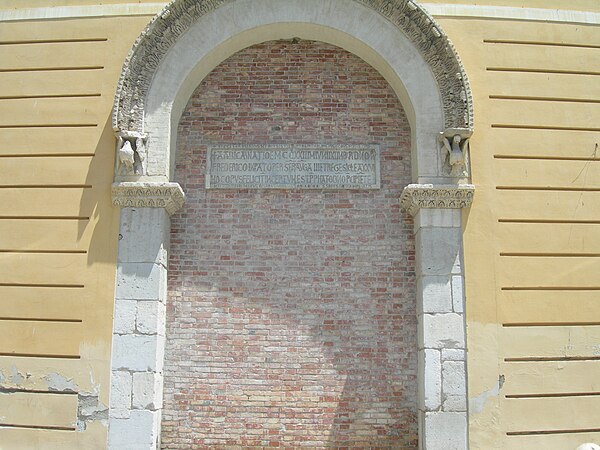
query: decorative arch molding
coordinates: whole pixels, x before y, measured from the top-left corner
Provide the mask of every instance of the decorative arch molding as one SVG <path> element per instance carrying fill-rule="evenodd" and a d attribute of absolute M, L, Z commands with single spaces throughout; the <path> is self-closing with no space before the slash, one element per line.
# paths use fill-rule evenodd
<path fill-rule="evenodd" d="M 159 446 L 165 333 L 167 261 L 171 215 L 184 204 L 184 192 L 172 179 L 177 123 L 190 95 L 206 75 L 236 51 L 259 42 L 295 37 L 323 41 L 343 48 L 364 59 L 385 77 L 402 102 L 411 127 L 413 180 L 400 199 L 403 209 L 415 217 L 418 330 L 418 401 L 420 449 L 467 450 L 468 430 L 461 211 L 470 205 L 475 191 L 469 180 L 468 142 L 473 130 L 473 104 L 467 77 L 455 49 L 436 22 L 412 0 L 175 0 L 154 18 L 139 37 L 124 64 L 115 98 L 112 123 L 119 144 L 112 203 L 121 208 L 111 375 L 108 449 L 155 449 Z"/>
<path fill-rule="evenodd" d="M 171 47 L 201 17 L 223 5 L 236 0 L 174 0 L 155 16 L 138 38 L 125 61 L 119 81 L 114 102 L 113 117 L 113 129 L 117 132 L 135 131 L 144 133 L 144 106 L 154 75 Z M 420 52 L 433 73 L 442 97 L 445 128 L 471 129 L 473 125 L 473 111 L 471 91 L 465 71 L 454 47 L 440 27 L 428 13 L 412 0 L 353 0 L 375 11 L 388 20 L 404 33 Z"/>

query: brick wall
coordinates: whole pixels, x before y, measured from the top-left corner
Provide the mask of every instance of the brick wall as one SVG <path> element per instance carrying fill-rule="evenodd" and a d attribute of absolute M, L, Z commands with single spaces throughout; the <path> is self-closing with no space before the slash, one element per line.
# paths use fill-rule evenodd
<path fill-rule="evenodd" d="M 187 106 L 179 126 L 176 178 L 187 194 L 187 204 L 172 222 L 162 448 L 199 448 L 211 446 L 275 447 L 279 446 L 416 448 L 416 341 L 414 251 L 411 220 L 400 212 L 398 201 L 403 187 L 410 182 L 410 129 L 400 104 L 383 77 L 356 56 L 330 45 L 308 41 L 276 41 L 249 47 L 223 62 L 200 84 Z M 225 143 L 275 143 L 380 144 L 382 189 L 374 191 L 204 190 L 205 156 L 207 145 Z"/>

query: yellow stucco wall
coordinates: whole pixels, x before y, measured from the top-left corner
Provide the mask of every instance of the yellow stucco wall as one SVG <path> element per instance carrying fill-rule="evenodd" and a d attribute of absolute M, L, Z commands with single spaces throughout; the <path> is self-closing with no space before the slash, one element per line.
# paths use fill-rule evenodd
<path fill-rule="evenodd" d="M 0 369 L 3 386 L 15 388 L 17 392 L 0 395 L 0 423 L 15 427 L 0 427 L 0 449 L 104 448 L 107 430 L 98 422 L 90 423 L 85 432 L 69 432 L 76 426 L 77 394 L 54 394 L 53 390 L 68 387 L 82 395 L 98 396 L 101 405 L 108 405 L 109 375 L 118 219 L 118 210 L 112 207 L 110 197 L 114 163 L 114 139 L 110 120 L 114 92 L 124 58 L 149 17 L 109 18 L 1 23 L 0 28 Z M 56 427 L 60 430 L 22 428 L 22 426 Z"/>
<path fill-rule="evenodd" d="M 574 448 L 583 441 L 600 441 L 600 284 L 598 276 L 600 251 L 600 154 L 600 26 L 473 18 L 436 17 L 459 51 L 472 85 L 476 112 L 475 133 L 471 141 L 472 174 L 477 193 L 472 207 L 464 215 L 470 414 L 470 440 L 472 449 Z M 0 382 L 16 391 L 0 395 L 0 423 L 17 427 L 0 427 L 0 448 L 104 448 L 106 429 L 98 422 L 91 423 L 84 432 L 73 432 L 77 415 L 77 394 L 56 395 L 52 390 L 68 383 L 75 392 L 99 396 L 100 403 L 108 405 L 110 346 L 119 211 L 109 204 L 114 161 L 114 142 L 110 122 L 113 96 L 123 60 L 150 15 L 4 22 L 0 24 L 0 331 Z M 484 2 L 464 1 L 460 4 L 572 9 L 600 12 L 598 0 L 541 0 L 517 1 L 489 0 Z M 98 1 L 0 0 L 0 10 L 70 5 L 95 5 Z M 101 4 L 127 3 L 111 0 Z"/>
<path fill-rule="evenodd" d="M 600 27 L 591 25 L 439 18 L 439 22 L 456 45 L 472 84 L 476 114 L 475 133 L 471 141 L 471 162 L 476 195 L 472 208 L 464 214 L 464 233 L 466 277 L 471 445 L 476 449 L 573 448 L 587 441 L 600 442 L 600 364 L 598 360 L 600 339 L 598 276 L 600 249 L 599 229 L 600 113 Z"/>
<path fill-rule="evenodd" d="M 600 4 L 595 0 L 571 0 L 567 1 L 563 0 L 485 0 L 481 1 L 477 0 L 450 1 L 444 0 L 428 0 L 420 3 L 451 4 L 476 5 L 503 6 L 553 9 L 592 11 L 600 11 Z M 15 0 L 0 0 L 0 9 L 14 9 L 81 5 L 92 5 L 131 4 L 165 4 L 168 2 L 153 0 L 131 0 L 129 1 L 121 0 Z"/>

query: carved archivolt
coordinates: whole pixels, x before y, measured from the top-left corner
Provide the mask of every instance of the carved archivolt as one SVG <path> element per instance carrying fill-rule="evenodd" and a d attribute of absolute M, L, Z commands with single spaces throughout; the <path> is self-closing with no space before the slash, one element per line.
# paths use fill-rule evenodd
<path fill-rule="evenodd" d="M 415 215 L 420 208 L 456 209 L 465 208 L 471 205 L 473 198 L 475 189 L 473 185 L 468 184 L 460 185 L 444 185 L 422 184 L 409 184 L 404 190 L 400 202 L 402 209 L 412 215 Z"/>
<path fill-rule="evenodd" d="M 138 38 L 124 63 L 115 98 L 113 112 L 113 127 L 116 132 L 124 132 L 130 135 L 144 133 L 144 106 L 153 76 L 170 48 L 200 17 L 233 0 L 173 0 L 150 23 Z M 472 129 L 473 123 L 473 112 L 471 92 L 464 69 L 452 44 L 431 16 L 412 0 L 352 0 L 376 11 L 400 29 L 416 46 L 434 74 L 443 102 L 445 128 Z"/>

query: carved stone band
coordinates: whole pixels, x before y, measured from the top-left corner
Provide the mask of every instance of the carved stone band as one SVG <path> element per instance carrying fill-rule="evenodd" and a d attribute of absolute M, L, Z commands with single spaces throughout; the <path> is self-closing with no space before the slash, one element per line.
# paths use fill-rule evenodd
<path fill-rule="evenodd" d="M 144 103 L 154 76 L 170 49 L 184 33 L 190 29 L 201 17 L 214 11 L 233 0 L 172 0 L 149 24 L 136 41 L 125 61 L 119 81 L 114 102 L 113 115 L 113 129 L 117 131 L 132 130 L 142 134 L 144 128 Z M 433 73 L 442 96 L 446 128 L 465 128 L 469 129 L 473 127 L 473 105 L 472 96 L 466 73 L 453 45 L 432 17 L 413 0 L 355 0 L 366 7 L 376 11 L 392 23 L 409 38 L 420 51 Z"/>
<path fill-rule="evenodd" d="M 116 206 L 123 207 L 152 208 L 165 208 L 169 215 L 171 215 L 178 211 L 183 205 L 185 200 L 184 192 L 178 183 L 129 182 L 121 182 L 119 183 L 113 183 L 111 191 L 112 195 L 112 204 Z"/>
<path fill-rule="evenodd" d="M 458 185 L 410 184 L 404 188 L 401 198 L 400 203 L 403 210 L 414 216 L 420 208 L 460 209 L 470 206 L 474 195 L 475 187 L 469 184 Z"/>

